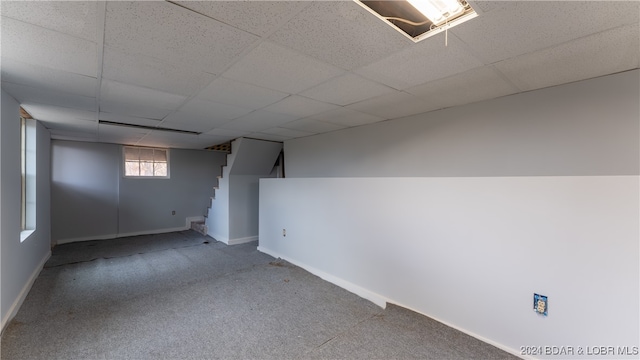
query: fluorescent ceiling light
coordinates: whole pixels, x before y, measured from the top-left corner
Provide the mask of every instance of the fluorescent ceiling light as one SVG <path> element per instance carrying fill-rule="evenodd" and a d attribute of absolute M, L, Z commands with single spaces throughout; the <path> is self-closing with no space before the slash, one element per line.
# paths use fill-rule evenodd
<path fill-rule="evenodd" d="M 371 13 L 415 42 L 418 42 L 478 16 L 467 0 L 353 0 Z"/>
<path fill-rule="evenodd" d="M 464 7 L 456 0 L 406 0 L 409 3 L 429 19 L 436 26 L 440 25 L 448 20 L 457 16 L 464 12 Z"/>

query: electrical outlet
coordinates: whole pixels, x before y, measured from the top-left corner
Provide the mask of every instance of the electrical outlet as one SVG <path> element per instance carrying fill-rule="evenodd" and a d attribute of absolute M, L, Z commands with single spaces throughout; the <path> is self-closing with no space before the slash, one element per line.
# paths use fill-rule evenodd
<path fill-rule="evenodd" d="M 286 237 L 286 229 L 282 229 L 282 236 L 285 237 Z"/>
<path fill-rule="evenodd" d="M 537 313 L 547 317 L 548 314 L 548 300 L 547 296 L 534 293 L 533 302 L 533 310 Z"/>
<path fill-rule="evenodd" d="M 174 209 L 171 214 L 174 215 L 176 214 L 176 212 Z"/>

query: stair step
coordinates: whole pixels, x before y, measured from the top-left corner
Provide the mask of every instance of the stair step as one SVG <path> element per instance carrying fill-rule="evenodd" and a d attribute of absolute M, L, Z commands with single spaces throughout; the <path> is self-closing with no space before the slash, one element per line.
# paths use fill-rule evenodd
<path fill-rule="evenodd" d="M 207 235 L 208 230 L 206 225 L 205 222 L 206 221 L 192 221 L 191 224 L 191 229 L 200 233 L 204 235 Z"/>

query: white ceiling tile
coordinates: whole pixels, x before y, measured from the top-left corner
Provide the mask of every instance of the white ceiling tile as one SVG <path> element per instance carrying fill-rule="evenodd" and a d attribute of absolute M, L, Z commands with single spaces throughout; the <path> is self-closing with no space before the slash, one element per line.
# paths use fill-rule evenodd
<path fill-rule="evenodd" d="M 194 118 L 207 119 L 214 123 L 226 122 L 229 120 L 237 118 L 248 114 L 252 111 L 251 109 L 225 104 L 213 102 L 196 98 L 194 98 L 180 108 L 180 112 L 192 115 Z"/>
<path fill-rule="evenodd" d="M 192 143 L 197 144 L 199 148 L 204 148 L 215 145 L 223 144 L 230 141 L 234 139 L 234 137 L 203 134 L 197 136 L 195 140 L 192 140 Z"/>
<path fill-rule="evenodd" d="M 104 79 L 101 84 L 101 100 L 100 105 L 102 110 L 109 112 L 118 112 L 103 109 L 103 104 L 107 103 L 115 105 L 119 105 L 144 108 L 153 108 L 169 110 L 174 110 L 181 106 L 186 99 L 185 96 L 165 92 L 161 91 Z M 134 114 L 124 113 L 128 115 L 136 115 Z"/>
<path fill-rule="evenodd" d="M 47 128 L 51 130 L 54 129 L 60 132 L 76 133 L 79 134 L 85 133 L 88 138 L 97 135 L 98 125 L 95 112 L 86 111 L 41 104 L 36 104 L 24 103 L 20 105 L 35 119 L 41 122 Z"/>
<path fill-rule="evenodd" d="M 376 82 L 365 79 L 357 75 L 349 73 L 332 79 L 324 83 L 300 93 L 302 95 L 313 99 L 338 105 L 346 105 L 381 95 L 396 91 L 396 90 Z"/>
<path fill-rule="evenodd" d="M 105 24 L 105 45 L 119 49 L 129 53 L 137 53 L 164 60 L 170 63 L 179 63 L 185 66 L 213 73 L 219 73 L 228 66 L 250 45 L 259 39 L 253 35 L 168 2 L 144 1 L 134 2 L 108 2 Z"/>
<path fill-rule="evenodd" d="M 137 146 L 140 138 L 136 137 L 128 137 L 124 135 L 98 135 L 96 142 L 97 141 L 104 143 L 119 144 L 123 145 L 132 146 Z"/>
<path fill-rule="evenodd" d="M 1 1 L 1 12 L 2 16 L 15 19 L 76 37 L 82 38 L 91 41 L 95 41 L 96 35 L 96 13 L 98 2 L 92 1 L 85 2 L 79 1 Z"/>
<path fill-rule="evenodd" d="M 154 107 L 143 106 L 135 104 L 125 104 L 115 101 L 101 100 L 100 103 L 100 109 L 101 113 L 109 113 L 121 115 L 134 118 L 144 118 L 156 121 L 160 121 L 173 112 L 173 110 Z"/>
<path fill-rule="evenodd" d="M 160 126 L 160 121 L 156 119 L 140 117 L 130 116 L 120 114 L 104 112 L 99 112 L 99 119 L 102 120 L 128 124 L 140 125 L 145 126 Z"/>
<path fill-rule="evenodd" d="M 640 1 L 516 1 L 510 6 L 495 10 L 458 26 L 450 30 L 487 63 L 491 63 L 545 48 L 557 44 L 625 24 L 637 23 L 640 15 Z"/>
<path fill-rule="evenodd" d="M 239 117 L 239 115 L 244 115 L 251 111 L 244 109 L 232 107 L 232 109 L 223 109 L 230 105 L 216 104 L 200 100 L 201 101 L 209 104 L 203 104 L 203 106 L 210 104 L 210 108 L 190 108 L 187 112 L 184 107 L 180 110 L 169 115 L 163 120 L 161 126 L 176 129 L 191 131 L 205 132 L 215 127 L 228 123 L 231 119 Z M 236 112 L 237 109 L 243 112 Z"/>
<path fill-rule="evenodd" d="M 95 111 L 96 107 L 96 101 L 95 97 L 83 96 L 66 93 L 34 87 L 10 83 L 3 82 L 2 87 L 6 92 L 10 94 L 21 103 L 35 103 L 52 105 L 90 111 Z"/>
<path fill-rule="evenodd" d="M 418 85 L 468 70 L 483 65 L 480 61 L 465 50 L 460 40 L 449 34 L 448 39 L 448 45 L 445 45 L 444 34 L 440 34 L 424 40 L 410 48 L 395 54 L 377 62 L 355 70 L 355 72 L 365 77 L 385 84 L 399 90 Z"/>
<path fill-rule="evenodd" d="M 303 137 L 313 135 L 314 133 L 307 132 L 279 127 L 273 127 L 275 128 L 266 129 L 261 131 L 261 133 L 268 134 L 283 136 L 293 138 Z"/>
<path fill-rule="evenodd" d="M 263 109 L 271 112 L 290 115 L 301 118 L 317 114 L 337 108 L 337 106 L 296 95 L 292 95 L 274 104 Z"/>
<path fill-rule="evenodd" d="M 482 15 L 488 12 L 508 6 L 516 2 L 514 1 L 506 1 L 502 0 L 494 1 L 479 1 L 469 0 L 468 2 L 477 13 Z"/>
<path fill-rule="evenodd" d="M 123 136 L 129 138 L 141 138 L 150 132 L 151 130 L 140 128 L 122 126 L 106 124 L 99 124 L 98 131 L 99 137 L 106 136 Z"/>
<path fill-rule="evenodd" d="M 98 124 L 98 130 L 99 134 L 104 135 L 126 135 L 132 137 L 136 137 L 140 138 L 151 132 L 151 130 L 147 129 L 124 126 L 115 125 L 107 124 Z"/>
<path fill-rule="evenodd" d="M 425 104 L 431 104 L 433 110 L 490 99 L 515 93 L 519 91 L 514 85 L 505 80 L 491 67 L 480 67 L 468 71 L 412 88 L 405 91 L 418 97 L 422 98 Z"/>
<path fill-rule="evenodd" d="M 66 123 L 81 124 L 84 122 L 91 122 L 97 125 L 97 117 L 95 111 L 89 111 L 43 104 L 31 103 L 22 103 L 21 106 L 35 119 L 46 122 L 60 123 L 64 124 Z"/>
<path fill-rule="evenodd" d="M 238 138 L 249 134 L 250 132 L 246 131 L 242 131 L 226 129 L 222 128 L 214 128 L 205 134 L 223 137 L 227 138 L 232 139 Z"/>
<path fill-rule="evenodd" d="M 165 131 L 153 130 L 141 139 L 138 144 L 142 146 L 150 146 L 180 148 L 184 147 L 186 148 L 190 148 L 194 147 L 193 143 L 198 141 L 198 135 L 192 134 L 178 133 Z"/>
<path fill-rule="evenodd" d="M 221 77 L 216 79 L 198 94 L 198 97 L 215 102 L 239 106 L 256 110 L 274 103 L 290 95 L 282 92 L 237 81 Z"/>
<path fill-rule="evenodd" d="M 346 108 L 340 108 L 310 117 L 309 119 L 336 124 L 341 126 L 350 127 L 363 125 L 377 122 L 385 120 L 384 118 L 360 112 Z"/>
<path fill-rule="evenodd" d="M 284 136 L 282 135 L 268 134 L 260 132 L 255 132 L 257 133 L 250 133 L 249 137 L 262 140 L 272 141 L 276 141 L 280 142 L 291 139 L 293 137 Z"/>
<path fill-rule="evenodd" d="M 279 125 L 287 123 L 298 118 L 295 116 L 270 112 L 262 110 L 257 110 L 249 114 L 234 120 L 220 127 L 226 129 L 244 131 L 260 131 L 265 129 L 279 126 Z"/>
<path fill-rule="evenodd" d="M 319 1 L 306 8 L 302 12 L 275 33 L 269 39 L 284 46 L 291 48 L 328 63 L 349 70 L 376 61 L 401 49 L 413 46 L 413 42 L 354 2 L 350 1 Z"/>
<path fill-rule="evenodd" d="M 1 62 L 2 66 L 1 71 L 1 77 L 3 82 L 8 82 L 18 84 L 49 90 L 78 95 L 96 97 L 97 78 L 59 70 L 44 67 L 23 62 L 8 58 L 2 58 Z"/>
<path fill-rule="evenodd" d="M 301 1 L 179 1 L 178 3 L 183 6 L 232 26 L 252 33 L 259 36 L 263 36 L 272 32 L 284 22 L 300 11 L 304 7 L 309 5 L 309 2 Z"/>
<path fill-rule="evenodd" d="M 258 1 L 193 2 L 96 2 L 1 2 L 2 88 L 51 130 L 52 138 L 197 148 L 244 135 L 278 141 L 396 118 L 636 68 L 640 67 L 640 3 L 636 1 L 469 1 L 481 15 L 448 31 L 449 46 L 444 47 L 444 32 L 415 44 L 351 1 L 333 2 L 280 2 Z M 118 122 L 207 132 L 205 137 L 95 124 L 97 118 Z M 100 28 L 102 6 L 106 9 L 105 29 Z M 96 48 L 104 40 L 105 47 Z M 100 59 L 104 68 L 97 68 Z"/>
<path fill-rule="evenodd" d="M 214 125 L 206 122 L 191 121 L 186 117 L 181 117 L 178 121 L 174 121 L 168 120 L 163 121 L 160 127 L 164 128 L 195 132 L 202 133 L 212 129 Z"/>
<path fill-rule="evenodd" d="M 185 149 L 189 149 L 204 150 L 205 148 L 223 143 L 227 140 L 223 139 L 207 139 L 198 137 L 198 138 L 188 141 L 181 141 L 179 148 Z M 172 147 L 177 148 L 177 144 L 173 144 Z"/>
<path fill-rule="evenodd" d="M 143 54 L 133 53 L 126 53 L 114 48 L 105 46 L 103 59 L 103 78 L 147 88 L 155 89 L 181 95 L 189 96 L 203 88 L 213 80 L 216 76 L 181 64 L 172 64 Z"/>
<path fill-rule="evenodd" d="M 345 126 L 321 121 L 310 118 L 306 118 L 291 122 L 281 125 L 281 127 L 296 130 L 317 134 L 342 129 L 347 127 Z"/>
<path fill-rule="evenodd" d="M 395 119 L 433 110 L 433 105 L 423 99 L 405 92 L 399 92 L 370 99 L 357 103 L 348 106 L 350 109 L 373 115 L 387 119 Z"/>
<path fill-rule="evenodd" d="M 52 130 L 64 131 L 78 133 L 84 133 L 88 137 L 94 137 L 97 133 L 98 127 L 98 123 L 90 121 L 82 120 L 76 120 L 74 121 L 68 121 L 63 123 L 57 122 L 53 122 L 43 121 L 41 122 L 47 129 Z"/>
<path fill-rule="evenodd" d="M 61 140 L 83 141 L 90 142 L 97 142 L 99 138 L 98 137 L 97 132 L 91 132 L 77 131 L 61 129 L 49 129 L 50 134 L 52 139 Z"/>
<path fill-rule="evenodd" d="M 330 65 L 303 55 L 289 49 L 270 43 L 266 42 L 261 44 L 247 55 L 237 62 L 227 71 L 222 75 L 228 78 L 288 93 L 294 94 L 323 82 L 342 73 L 342 70 Z"/>
<path fill-rule="evenodd" d="M 521 89 L 525 91 L 566 83 L 637 68 L 640 57 L 640 28 L 636 24 L 603 32 L 575 40 L 569 43 L 539 51 L 496 63 L 496 67 Z"/>
<path fill-rule="evenodd" d="M 32 64 L 93 77 L 97 76 L 97 51 L 96 44 L 90 41 L 15 20 L 3 16 L 1 25 L 2 53 L 3 57 L 26 62 Z"/>

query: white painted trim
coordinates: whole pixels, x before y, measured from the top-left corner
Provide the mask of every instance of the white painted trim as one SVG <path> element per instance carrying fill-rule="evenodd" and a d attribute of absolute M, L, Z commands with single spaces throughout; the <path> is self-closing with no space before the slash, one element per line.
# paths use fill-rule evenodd
<path fill-rule="evenodd" d="M 44 266 L 51 256 L 51 251 L 49 250 L 32 273 L 27 282 L 22 289 L 19 295 L 14 302 L 7 312 L 2 320 L 0 328 L 4 331 L 4 328 L 17 313 L 34 283 Z"/>
<path fill-rule="evenodd" d="M 189 230 L 191 227 L 191 221 L 204 221 L 204 216 L 198 216 L 194 217 L 187 217 L 185 220 L 185 226 L 181 227 L 158 229 L 134 232 L 126 233 L 110 234 L 76 238 L 56 240 L 55 245 L 77 242 L 85 241 L 100 240 L 105 240 L 123 237 L 156 234 L 180 231 Z"/>
<path fill-rule="evenodd" d="M 400 303 L 389 299 L 388 302 L 395 305 L 405 308 L 409 310 L 427 317 L 439 322 L 447 326 L 457 330 L 477 339 L 481 341 L 489 344 L 496 347 L 517 357 L 524 359 L 536 359 L 533 357 L 523 357 L 520 352 L 492 340 L 476 334 L 472 332 L 447 322 L 426 314 L 412 308 L 404 305 Z"/>
<path fill-rule="evenodd" d="M 20 234 L 20 241 L 23 242 L 31 236 L 35 231 L 35 229 L 31 229 L 27 230 L 22 230 Z"/>
<path fill-rule="evenodd" d="M 204 216 L 197 216 L 193 217 L 188 217 L 186 218 L 185 227 L 188 229 L 192 228 L 191 227 L 191 222 L 198 222 L 205 221 L 205 220 Z"/>
<path fill-rule="evenodd" d="M 108 234 L 106 235 L 101 235 L 84 237 L 65 239 L 60 239 L 55 241 L 54 245 L 57 245 L 69 243 L 87 241 L 98 240 L 102 240 L 113 239 L 118 237 L 118 234 Z"/>
<path fill-rule="evenodd" d="M 211 237 L 217 241 L 221 242 L 228 245 L 229 240 L 227 237 L 221 236 L 217 236 L 215 235 L 211 232 L 209 226 L 207 229 L 207 235 Z"/>
<path fill-rule="evenodd" d="M 315 275 L 363 298 L 383 308 L 386 308 L 387 303 L 393 304 L 407 309 L 432 319 L 452 328 L 462 332 L 481 341 L 485 342 L 513 355 L 525 359 L 534 359 L 530 357 L 524 357 L 517 351 L 502 344 L 481 336 L 469 331 L 414 309 L 380 295 L 369 290 L 356 285 L 345 280 L 312 267 L 293 259 L 289 258 L 269 249 L 259 246 L 257 250 L 272 256 L 276 258 L 280 258 L 306 270 Z"/>
<path fill-rule="evenodd" d="M 253 236 L 241 238 L 228 239 L 228 242 L 225 243 L 228 245 L 236 245 L 250 242 L 258 240 L 258 236 L 256 235 L 257 236 Z"/>
<path fill-rule="evenodd" d="M 374 303 L 376 305 L 384 309 L 388 301 L 389 300 L 385 297 L 340 278 L 315 268 L 266 248 L 258 246 L 257 250 L 272 256 L 276 258 L 280 258 L 306 270 L 315 275 L 346 290 Z"/>
<path fill-rule="evenodd" d="M 183 227 L 174 227 L 176 228 L 171 228 L 159 229 L 142 231 L 126 233 L 119 233 L 117 236 L 118 238 L 123 237 L 135 236 L 144 235 L 156 234 L 172 232 L 182 231 L 190 229 L 190 226 L 189 228 Z"/>

